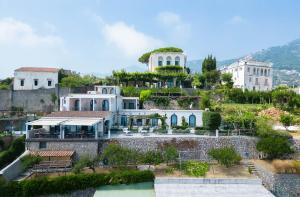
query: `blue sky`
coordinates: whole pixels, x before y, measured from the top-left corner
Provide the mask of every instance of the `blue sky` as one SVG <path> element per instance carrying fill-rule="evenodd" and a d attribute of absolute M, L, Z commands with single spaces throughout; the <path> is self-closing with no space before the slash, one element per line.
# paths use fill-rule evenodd
<path fill-rule="evenodd" d="M 22 66 L 39 66 L 62 67 L 84 73 L 94 73 L 100 75 L 108 74 L 113 70 L 130 67 L 146 68 L 136 60 L 142 53 L 158 47 L 173 46 L 183 48 L 189 60 L 200 59 L 209 54 L 213 54 L 220 60 L 239 57 L 272 46 L 284 44 L 300 37 L 300 27 L 299 23 L 300 15 L 300 1 L 294 0 L 183 0 L 93 0 L 86 1 L 81 0 L 18 0 L 0 0 L 0 78 L 12 75 L 15 68 Z"/>

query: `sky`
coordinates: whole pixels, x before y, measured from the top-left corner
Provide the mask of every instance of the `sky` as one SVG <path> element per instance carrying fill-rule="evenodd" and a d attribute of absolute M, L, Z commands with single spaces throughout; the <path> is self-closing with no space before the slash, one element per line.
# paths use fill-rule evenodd
<path fill-rule="evenodd" d="M 22 66 L 33 66 L 56 67 L 74 70 L 84 74 L 107 75 L 113 70 L 126 69 L 146 69 L 145 65 L 140 64 L 137 59 L 142 54 L 156 48 L 171 46 L 182 48 L 187 55 L 189 60 L 201 59 L 212 53 L 218 60 L 222 60 L 240 57 L 272 46 L 281 45 L 300 38 L 300 27 L 299 23 L 300 15 L 300 1 L 296 0 L 117 0 L 25 0 L 0 0 L 0 78 L 12 76 L 15 69 Z"/>

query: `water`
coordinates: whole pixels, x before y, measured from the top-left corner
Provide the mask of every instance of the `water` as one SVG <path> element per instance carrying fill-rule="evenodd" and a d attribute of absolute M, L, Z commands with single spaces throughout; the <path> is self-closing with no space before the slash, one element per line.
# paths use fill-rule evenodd
<path fill-rule="evenodd" d="M 140 183 L 127 185 L 123 184 L 119 185 L 112 185 L 104 186 L 97 188 L 97 190 L 94 195 L 94 197 L 121 197 L 119 196 L 126 197 L 155 197 L 155 193 L 154 189 L 153 182 L 143 182 L 145 183 Z"/>

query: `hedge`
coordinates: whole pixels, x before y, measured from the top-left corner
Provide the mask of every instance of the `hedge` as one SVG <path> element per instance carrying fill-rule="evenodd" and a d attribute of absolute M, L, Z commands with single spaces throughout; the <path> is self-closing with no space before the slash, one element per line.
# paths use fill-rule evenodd
<path fill-rule="evenodd" d="M 13 141 L 11 147 L 10 145 L 9 149 L 0 153 L 0 169 L 4 168 L 7 165 L 13 161 L 25 151 L 25 136 L 18 138 Z"/>
<path fill-rule="evenodd" d="M 214 130 L 218 129 L 221 123 L 221 117 L 220 113 L 216 112 L 212 112 L 206 111 L 204 112 L 203 113 L 203 126 L 205 129 Z"/>
<path fill-rule="evenodd" d="M 143 182 L 154 181 L 154 174 L 150 171 L 120 171 L 107 174 L 100 174 L 96 173 L 90 174 L 84 174 L 61 176 L 53 178 L 46 177 L 38 178 L 16 182 L 15 181 L 7 183 L 0 185 L 0 192 L 1 196 L 6 197 L 31 197 L 43 195 L 56 194 L 62 194 L 71 192 L 77 190 L 81 190 L 89 188 L 93 188 L 105 185 L 122 184 L 129 184 Z"/>

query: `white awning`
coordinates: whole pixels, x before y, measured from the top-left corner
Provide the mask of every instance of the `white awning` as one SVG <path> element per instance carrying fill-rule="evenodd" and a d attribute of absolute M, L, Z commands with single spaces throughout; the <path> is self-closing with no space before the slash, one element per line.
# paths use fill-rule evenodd
<path fill-rule="evenodd" d="M 78 119 L 71 119 L 62 123 L 62 125 L 65 125 L 74 126 L 72 125 L 76 126 L 74 125 L 90 126 L 94 125 L 100 122 L 103 119 L 89 119 L 82 118 Z"/>
<path fill-rule="evenodd" d="M 44 118 L 30 122 L 26 123 L 29 125 L 37 125 L 42 126 L 44 125 L 49 126 L 53 126 L 58 125 L 67 120 L 68 119 L 42 119 Z"/>

